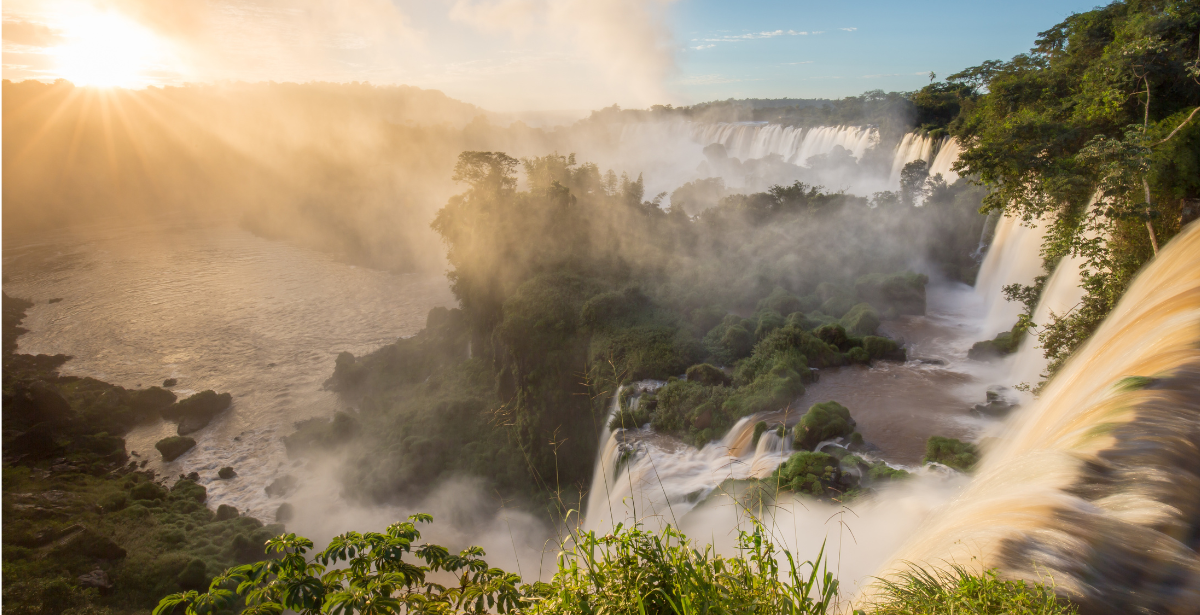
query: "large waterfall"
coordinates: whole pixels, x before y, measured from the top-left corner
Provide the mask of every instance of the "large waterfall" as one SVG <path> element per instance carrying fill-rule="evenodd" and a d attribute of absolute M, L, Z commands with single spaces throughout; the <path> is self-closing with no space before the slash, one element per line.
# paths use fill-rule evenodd
<path fill-rule="evenodd" d="M 998 566 L 1006 575 L 1052 581 L 1092 613 L 1194 613 L 1200 596 L 1200 371 L 1200 225 L 1193 225 L 1165 247 L 1132 284 L 1114 311 L 1046 388 L 1039 400 L 1010 418 L 1004 434 L 991 446 L 970 485 L 948 508 L 930 520 L 896 557 L 891 569 L 903 569 L 906 562 L 961 565 L 975 570 Z"/>

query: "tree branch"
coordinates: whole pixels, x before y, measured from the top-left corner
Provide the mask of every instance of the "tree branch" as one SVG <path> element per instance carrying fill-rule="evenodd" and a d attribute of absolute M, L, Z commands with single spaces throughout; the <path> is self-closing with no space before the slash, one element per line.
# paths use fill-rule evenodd
<path fill-rule="evenodd" d="M 1185 120 L 1170 133 L 1167 137 L 1156 143 L 1153 145 L 1158 145 L 1164 143 L 1172 138 L 1175 134 L 1192 120 L 1200 110 L 1200 107 L 1196 107 Z"/>

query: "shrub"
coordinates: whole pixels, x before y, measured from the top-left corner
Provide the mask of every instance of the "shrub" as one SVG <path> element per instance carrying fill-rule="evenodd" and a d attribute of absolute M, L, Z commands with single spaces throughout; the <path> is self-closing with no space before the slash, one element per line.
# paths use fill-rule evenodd
<path fill-rule="evenodd" d="M 767 432 L 768 424 L 764 421 L 759 421 L 755 424 L 753 433 L 752 446 L 757 447 L 759 441 L 763 433 Z"/>
<path fill-rule="evenodd" d="M 862 343 L 862 347 L 871 359 L 898 360 L 905 361 L 905 351 L 894 341 L 888 338 L 871 335 L 863 337 Z"/>
<path fill-rule="evenodd" d="M 772 332 L 784 326 L 785 322 L 784 318 L 778 313 L 773 311 L 758 312 L 758 323 L 756 327 L 754 336 L 756 341 L 763 339 Z"/>
<path fill-rule="evenodd" d="M 135 500 L 157 500 L 165 498 L 167 494 L 166 490 L 158 484 L 146 481 L 148 482 L 141 482 L 133 486 L 130 491 L 130 496 Z"/>
<path fill-rule="evenodd" d="M 850 436 L 854 431 L 855 422 L 851 417 L 848 409 L 834 401 L 813 404 L 801 419 L 794 431 L 794 448 L 812 451 L 820 442 L 834 438 Z"/>
<path fill-rule="evenodd" d="M 972 469 L 979 459 L 979 451 L 975 445 L 963 442 L 956 439 L 937 436 L 932 436 L 927 440 L 926 453 L 923 459 L 923 463 L 938 463 L 964 472 Z"/>
<path fill-rule="evenodd" d="M 732 381 L 726 373 L 708 363 L 690 366 L 686 372 L 687 381 L 712 386 L 723 385 L 728 386 Z"/>
<path fill-rule="evenodd" d="M 852 347 L 845 355 L 847 360 L 852 363 L 861 364 L 869 363 L 870 357 L 868 353 L 861 347 Z"/>
<path fill-rule="evenodd" d="M 128 502 L 128 496 L 124 493 L 112 493 L 101 499 L 99 504 L 105 512 L 113 512 L 121 510 L 125 508 Z"/>
<path fill-rule="evenodd" d="M 209 577 L 207 573 L 207 567 L 204 561 L 198 558 L 191 559 L 182 572 L 179 573 L 176 579 L 180 587 L 186 590 L 193 590 L 198 591 L 206 589 L 209 584 Z"/>
<path fill-rule="evenodd" d="M 217 509 L 215 519 L 218 521 L 236 519 L 240 516 L 237 508 L 230 505 L 220 504 Z"/>
<path fill-rule="evenodd" d="M 158 441 L 155 445 L 156 449 L 161 453 L 163 460 L 168 462 L 173 461 L 195 446 L 196 441 L 190 437 L 180 436 L 172 436 Z"/>
<path fill-rule="evenodd" d="M 822 341 L 840 350 L 845 350 L 848 346 L 848 337 L 845 328 L 840 324 L 827 324 L 819 327 L 813 331 L 813 335 Z"/>
<path fill-rule="evenodd" d="M 870 335 L 874 335 L 881 322 L 878 313 L 869 303 L 863 302 L 855 305 L 838 321 L 844 328 L 848 335 L 860 337 Z"/>

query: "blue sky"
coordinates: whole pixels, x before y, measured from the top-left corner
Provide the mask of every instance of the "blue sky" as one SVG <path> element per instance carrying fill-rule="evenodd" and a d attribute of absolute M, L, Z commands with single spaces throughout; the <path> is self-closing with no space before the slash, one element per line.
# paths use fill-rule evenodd
<path fill-rule="evenodd" d="M 734 97 L 843 97 L 874 89 L 907 91 L 922 87 L 932 70 L 942 77 L 989 59 L 1007 59 L 1030 48 L 1037 34 L 1073 13 L 1093 8 L 1091 0 L 1010 0 L 1006 2 L 791 1 L 641 0 L 181 0 L 6 0 L 3 4 L 3 77 L 15 80 L 68 78 L 74 82 L 128 87 L 214 81 L 368 81 L 375 84 L 405 84 L 442 90 L 451 96 L 497 111 L 594 109 L 616 103 L 628 108 L 660 103 L 684 104 Z"/>
<path fill-rule="evenodd" d="M 691 101 L 731 98 L 842 97 L 873 89 L 908 91 L 926 84 L 931 70 L 941 78 L 989 59 L 1007 59 L 1030 48 L 1038 33 L 1058 23 L 1072 13 L 1090 10 L 1096 4 L 1089 0 L 970 2 L 942 0 L 918 2 L 859 0 L 854 2 L 778 1 L 723 2 L 712 0 L 693 0 L 675 5 L 670 16 L 675 38 L 687 48 L 678 55 L 679 74 L 670 82 Z M 779 32 L 784 34 L 760 38 L 735 38 L 747 34 Z M 809 33 L 791 35 L 787 31 Z"/>

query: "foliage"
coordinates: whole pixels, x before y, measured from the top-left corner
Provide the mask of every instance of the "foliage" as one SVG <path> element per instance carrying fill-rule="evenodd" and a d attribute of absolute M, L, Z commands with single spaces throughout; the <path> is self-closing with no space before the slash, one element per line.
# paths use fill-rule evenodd
<path fill-rule="evenodd" d="M 350 532 L 334 538 L 326 549 L 308 556 L 314 543 L 290 533 L 270 540 L 267 547 L 274 559 L 236 567 L 214 578 L 207 592 L 183 592 L 164 597 L 154 615 L 168 615 L 181 609 L 189 615 L 198 615 L 230 610 L 251 613 L 382 613 L 589 613 L 668 614 L 708 612 L 805 614 L 830 612 L 839 585 L 832 573 L 813 563 L 798 564 L 789 551 L 780 555 L 760 525 L 739 535 L 737 556 L 719 556 L 708 546 L 702 550 L 671 526 L 656 534 L 639 527 L 619 527 L 602 538 L 591 532 L 575 534 L 562 546 L 552 582 L 524 584 L 519 576 L 487 565 L 481 548 L 474 546 L 455 555 L 440 546 L 415 542 L 421 538 L 415 523 L 432 521 L 428 515 L 416 515 L 379 533 Z M 442 584 L 434 580 L 440 573 L 455 582 Z"/>
<path fill-rule="evenodd" d="M 1075 14 L 1038 36 L 1034 49 L 1007 62 L 991 61 L 951 76 L 949 82 L 973 86 L 980 94 L 964 101 L 951 129 L 965 147 L 955 168 L 990 189 L 984 200 L 985 210 L 1006 212 L 1027 221 L 1039 219 L 1051 227 L 1043 248 L 1048 273 L 1066 255 L 1081 257 L 1085 298 L 1075 309 L 1035 325 L 1053 374 L 1113 308 L 1139 269 L 1179 230 L 1182 200 L 1199 196 L 1200 124 L 1193 119 L 1200 104 L 1200 79 L 1194 68 L 1200 55 L 1196 33 L 1200 15 L 1195 3 L 1118 1 L 1091 11 Z M 1021 293 L 1029 316 L 1039 289 Z"/>
<path fill-rule="evenodd" d="M 978 575 L 956 565 L 944 570 L 929 570 L 914 566 L 894 578 L 881 580 L 881 594 L 869 606 L 868 611 L 875 615 L 905 615 L 913 613 L 959 613 L 964 612 L 988 614 L 1031 615 L 1065 615 L 1077 613 L 1078 609 L 1065 600 L 1056 597 L 1052 586 L 999 578 L 995 571 L 988 570 Z"/>
<path fill-rule="evenodd" d="M 963 442 L 956 439 L 937 436 L 932 436 L 927 441 L 926 452 L 922 463 L 938 463 L 964 472 L 972 469 L 979 460 L 979 452 L 976 446 L 970 443 Z"/>

